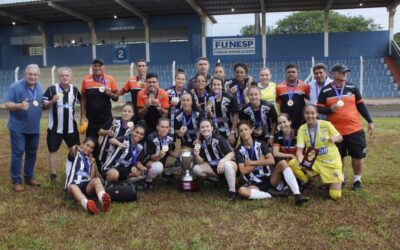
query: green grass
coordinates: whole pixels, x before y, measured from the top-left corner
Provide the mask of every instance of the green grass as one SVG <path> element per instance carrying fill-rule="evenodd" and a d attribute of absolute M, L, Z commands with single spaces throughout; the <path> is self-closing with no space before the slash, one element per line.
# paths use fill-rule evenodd
<path fill-rule="evenodd" d="M 59 172 L 61 178 L 53 185 L 47 182 L 49 172 L 45 139 L 45 129 L 47 121 L 43 120 L 41 141 L 36 168 L 37 179 L 44 185 L 40 188 L 27 187 L 25 192 L 16 194 L 12 191 L 9 176 L 9 136 L 5 120 L 0 120 L 0 136 L 3 144 L 0 148 L 0 235 L 0 249 L 334 249 L 400 249 L 400 170 L 399 138 L 400 118 L 376 118 L 376 132 L 372 138 L 368 137 L 368 155 L 366 161 L 367 166 L 363 176 L 364 190 L 358 193 L 352 192 L 349 184 L 343 191 L 342 200 L 335 202 L 327 199 L 324 192 L 316 188 L 307 193 L 311 198 L 310 203 L 302 207 L 296 207 L 292 198 L 275 198 L 263 201 L 251 201 L 239 199 L 232 204 L 225 201 L 227 193 L 225 189 L 216 190 L 213 185 L 203 186 L 200 193 L 180 193 L 175 187 L 165 185 L 161 180 L 157 180 L 155 190 L 150 193 L 141 193 L 138 201 L 133 203 L 112 203 L 110 213 L 93 217 L 86 214 L 76 202 L 64 199 L 63 186 L 63 164 L 67 153 L 64 145 L 60 153 Z M 345 171 L 349 183 L 352 178 L 352 172 L 348 161 Z"/>

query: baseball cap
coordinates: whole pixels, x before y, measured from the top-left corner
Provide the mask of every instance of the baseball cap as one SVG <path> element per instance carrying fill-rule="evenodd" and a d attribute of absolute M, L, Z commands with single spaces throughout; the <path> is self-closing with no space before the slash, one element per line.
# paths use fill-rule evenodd
<path fill-rule="evenodd" d="M 95 58 L 92 63 L 93 65 L 96 64 L 104 65 L 104 61 L 103 60 L 99 58 Z"/>
<path fill-rule="evenodd" d="M 352 70 L 348 69 L 348 67 L 344 64 L 340 63 L 336 63 L 338 64 L 333 65 L 331 69 L 331 72 L 337 72 L 342 73 L 349 72 Z"/>

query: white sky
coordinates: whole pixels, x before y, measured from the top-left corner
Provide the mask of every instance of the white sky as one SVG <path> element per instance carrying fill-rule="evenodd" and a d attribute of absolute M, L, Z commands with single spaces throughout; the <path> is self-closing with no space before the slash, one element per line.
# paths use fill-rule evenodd
<path fill-rule="evenodd" d="M 254 24 L 254 14 L 242 14 L 240 15 L 234 15 L 214 16 L 218 23 L 211 26 L 210 29 L 210 36 L 224 36 L 239 35 L 241 27 L 247 25 Z M 375 22 L 383 27 L 383 30 L 388 30 L 388 13 L 386 8 L 365 8 L 363 9 L 335 10 L 338 12 L 345 15 L 352 16 L 357 16 L 361 15 L 367 18 L 372 18 Z M 284 18 L 293 12 L 280 12 L 278 13 L 267 13 L 266 18 L 267 26 L 275 26 L 277 21 Z M 395 33 L 400 32 L 400 8 L 398 6 L 397 11 L 395 15 L 394 22 L 395 20 L 394 27 Z"/>

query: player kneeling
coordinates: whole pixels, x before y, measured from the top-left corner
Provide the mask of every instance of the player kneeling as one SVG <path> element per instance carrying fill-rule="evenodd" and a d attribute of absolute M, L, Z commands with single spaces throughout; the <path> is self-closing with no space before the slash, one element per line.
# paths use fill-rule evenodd
<path fill-rule="evenodd" d="M 66 166 L 66 180 L 65 189 L 68 195 L 73 196 L 83 207 L 90 214 L 94 215 L 100 212 L 96 205 L 95 201 L 91 200 L 88 200 L 86 196 L 97 195 L 102 207 L 103 212 L 107 212 L 109 210 L 111 199 L 109 195 L 105 191 L 101 181 L 99 178 L 94 178 L 95 174 L 95 161 L 91 155 L 95 147 L 96 143 L 94 139 L 89 137 L 84 140 L 82 148 L 77 145 L 73 147 L 68 156 L 68 160 Z"/>

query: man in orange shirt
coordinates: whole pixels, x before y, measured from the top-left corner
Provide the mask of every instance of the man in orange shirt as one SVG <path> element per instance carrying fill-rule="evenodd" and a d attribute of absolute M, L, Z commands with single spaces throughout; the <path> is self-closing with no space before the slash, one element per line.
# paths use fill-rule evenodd
<path fill-rule="evenodd" d="M 111 109 L 112 107 L 110 99 L 114 101 L 118 101 L 118 93 L 117 86 L 112 76 L 105 74 L 105 67 L 102 59 L 94 59 L 92 65 L 93 74 L 88 75 L 83 78 L 81 92 L 82 92 L 81 107 L 81 124 L 85 121 L 89 123 L 86 133 L 86 137 L 92 137 L 96 139 L 98 138 L 98 132 L 102 125 L 112 117 Z"/>
<path fill-rule="evenodd" d="M 364 165 L 364 159 L 366 156 L 366 142 L 365 135 L 359 114 L 368 122 L 368 130 L 371 135 L 374 128 L 374 124 L 364 103 L 360 92 L 356 85 L 347 82 L 347 75 L 350 71 L 345 64 L 335 64 L 331 70 L 333 81 L 321 89 L 317 104 L 319 113 L 326 114 L 328 119 L 340 133 L 343 137 L 343 141 L 337 145 L 341 155 L 343 168 L 344 168 L 345 156 L 350 155 L 352 159 L 352 164 L 354 176 L 353 190 L 357 191 L 362 188 L 361 181 L 361 176 Z"/>
<path fill-rule="evenodd" d="M 153 73 L 148 73 L 146 76 L 146 89 L 142 89 L 138 94 L 137 99 L 138 113 L 140 117 L 146 121 L 147 128 L 146 135 L 156 130 L 157 123 L 159 118 L 163 117 L 167 117 L 170 104 L 169 103 L 169 97 L 167 92 L 159 87 L 158 78 L 157 74 Z"/>
<path fill-rule="evenodd" d="M 285 69 L 286 80 L 276 86 L 276 99 L 278 104 L 280 104 L 280 109 L 281 113 L 287 113 L 291 119 L 293 128 L 297 129 L 301 126 L 303 122 L 303 118 L 301 114 L 306 103 L 306 99 L 309 99 L 309 95 L 310 91 L 309 89 L 309 85 L 305 83 L 298 79 L 298 66 L 293 64 L 288 64 Z"/>
<path fill-rule="evenodd" d="M 139 120 L 138 114 L 137 101 L 137 95 L 139 91 L 145 88 L 146 84 L 146 76 L 148 68 L 146 61 L 143 59 L 139 59 L 136 61 L 136 65 L 137 75 L 130 78 L 128 80 L 125 84 L 123 88 L 118 91 L 119 95 L 123 95 L 129 92 L 130 92 L 131 96 L 131 101 L 134 107 L 135 122 Z"/>

